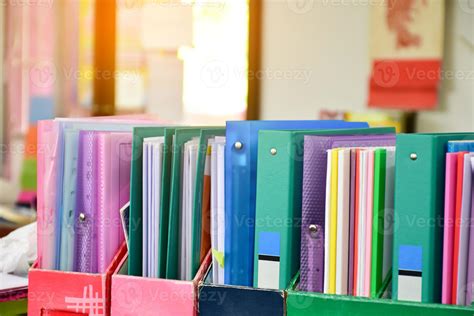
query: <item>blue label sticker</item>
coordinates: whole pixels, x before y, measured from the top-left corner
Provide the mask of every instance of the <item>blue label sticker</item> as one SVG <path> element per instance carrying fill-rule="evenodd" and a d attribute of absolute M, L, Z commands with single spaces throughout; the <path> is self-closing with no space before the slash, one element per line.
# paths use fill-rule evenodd
<path fill-rule="evenodd" d="M 261 232 L 259 238 L 259 249 L 258 253 L 262 255 L 276 256 L 280 256 L 280 233 L 274 232 Z"/>
<path fill-rule="evenodd" d="M 422 246 L 404 245 L 400 245 L 399 250 L 399 270 L 422 271 Z"/>

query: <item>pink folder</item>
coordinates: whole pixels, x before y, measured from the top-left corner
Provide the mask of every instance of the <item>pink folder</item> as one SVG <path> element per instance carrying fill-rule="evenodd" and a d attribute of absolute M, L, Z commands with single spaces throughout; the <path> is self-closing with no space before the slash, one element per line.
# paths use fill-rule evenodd
<path fill-rule="evenodd" d="M 443 259 L 442 282 L 442 304 L 452 304 L 452 291 L 453 260 L 454 227 L 455 208 L 456 198 L 456 185 L 457 163 L 457 153 L 446 153 L 445 197 L 444 224 Z"/>
<path fill-rule="evenodd" d="M 368 169 L 367 196 L 366 235 L 365 239 L 366 245 L 365 258 L 365 270 L 364 291 L 363 296 L 368 297 L 370 296 L 371 266 L 372 258 L 372 235 L 373 213 L 373 197 L 374 163 L 374 150 L 368 150 Z"/>
<path fill-rule="evenodd" d="M 131 133 L 107 132 L 99 132 L 98 139 L 98 158 L 99 167 L 98 215 L 98 269 L 99 273 L 103 273 L 107 268 L 118 249 L 124 240 L 124 236 L 119 211 L 122 206 L 129 201 L 130 178 L 131 145 L 132 137 Z"/>
<path fill-rule="evenodd" d="M 473 301 L 474 272 L 474 227 L 471 225 L 474 221 L 474 185 L 471 185 L 471 201 L 470 222 L 471 224 L 469 228 L 470 229 L 469 236 L 469 243 L 467 269 L 467 273 L 465 305 L 472 305 Z M 474 184 L 474 156 L 470 158 L 471 166 L 471 178 Z"/>
<path fill-rule="evenodd" d="M 54 269 L 55 264 L 54 260 L 55 238 L 55 228 L 56 222 L 54 214 L 55 214 L 56 182 L 56 169 L 57 171 L 56 161 L 58 134 L 58 126 L 52 120 L 40 121 L 38 125 L 37 164 L 37 244 L 38 262 L 39 266 L 45 269 Z"/>

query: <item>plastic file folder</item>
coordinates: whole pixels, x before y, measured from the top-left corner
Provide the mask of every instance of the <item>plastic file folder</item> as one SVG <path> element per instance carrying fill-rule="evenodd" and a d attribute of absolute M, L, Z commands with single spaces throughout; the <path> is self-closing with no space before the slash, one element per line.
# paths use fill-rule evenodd
<path fill-rule="evenodd" d="M 203 129 L 203 128 L 201 127 L 194 127 L 190 128 L 176 128 L 175 133 L 175 137 L 173 143 L 170 185 L 169 220 L 168 233 L 168 245 L 166 263 L 166 278 L 173 279 L 182 278 L 178 268 L 180 261 L 179 251 L 180 247 L 180 239 L 184 237 L 180 233 L 179 225 L 180 219 L 181 199 L 180 201 L 181 187 L 182 155 L 184 144 L 194 138 L 199 138 Z M 217 131 L 216 127 L 206 127 L 205 129 L 215 129 Z M 192 258 L 190 258 L 191 263 Z"/>
<path fill-rule="evenodd" d="M 227 123 L 226 128 L 225 179 L 225 195 L 226 199 L 225 206 L 226 212 L 225 261 L 225 283 L 234 285 L 251 286 L 253 282 L 253 273 L 254 269 L 253 254 L 254 254 L 256 185 L 257 169 L 258 130 L 290 130 L 323 129 L 360 128 L 368 127 L 367 123 L 337 121 L 236 121 Z M 300 151 L 304 148 L 300 147 Z"/>
<path fill-rule="evenodd" d="M 256 226 L 255 230 L 254 275 L 254 286 L 258 287 L 269 282 L 273 285 L 277 284 L 279 289 L 284 289 L 299 268 L 300 256 L 301 225 L 297 224 L 301 221 L 302 184 L 304 151 L 304 135 L 342 135 L 382 133 L 394 133 L 394 128 L 380 129 L 355 128 L 355 129 L 318 130 L 306 131 L 260 131 L 259 136 L 257 183 L 256 223 L 263 223 Z M 266 274 L 266 268 L 268 261 L 278 262 L 278 278 L 273 274 Z M 280 244 L 277 251 L 270 254 L 264 253 L 267 248 L 264 243 Z M 259 274 L 265 272 L 266 278 Z M 309 229 L 307 226 L 302 229 Z"/>
<path fill-rule="evenodd" d="M 387 129 L 370 129 L 371 135 L 360 135 L 306 136 L 304 145 L 305 149 L 303 168 L 302 217 L 302 225 L 307 228 L 313 225 L 322 229 L 314 233 L 307 229 L 302 230 L 301 239 L 301 280 L 300 287 L 304 290 L 319 292 L 323 292 L 323 276 L 330 271 L 324 271 L 323 258 L 326 256 L 324 244 L 329 240 L 323 236 L 329 231 L 325 229 L 325 211 L 326 209 L 325 200 L 327 185 L 318 179 L 326 179 L 327 170 L 331 170 L 327 166 L 328 161 L 326 151 L 331 148 L 344 147 L 349 147 L 386 146 L 395 144 L 395 134 L 386 134 L 394 131 Z M 355 150 L 350 154 L 354 164 L 350 170 L 355 171 Z M 355 199 L 355 191 L 352 194 L 352 214 L 354 213 Z M 355 173 L 351 176 L 353 183 L 350 188 L 355 189 Z M 352 280 L 348 282 L 352 285 Z M 353 237 L 354 232 L 350 233 Z"/>
<path fill-rule="evenodd" d="M 165 136 L 165 130 L 169 128 L 161 127 L 137 127 L 133 129 L 131 176 L 130 182 L 131 186 L 130 193 L 130 215 L 129 219 L 130 223 L 129 230 L 129 260 L 128 271 L 130 275 L 142 276 L 142 263 L 143 223 L 142 219 L 143 201 L 143 190 L 142 186 L 143 176 L 143 139 L 151 137 L 160 137 Z M 167 154 L 170 150 L 167 151 L 166 137 L 165 137 L 164 154 L 164 159 L 166 159 Z M 159 271 L 163 273 L 162 267 L 164 262 L 159 262 Z M 167 171 L 164 163 L 163 174 Z M 164 242 L 160 234 L 160 242 Z M 160 223 L 163 223 L 162 218 L 160 218 Z M 160 205 L 163 207 L 163 203 Z"/>
<path fill-rule="evenodd" d="M 452 134 L 403 134 L 397 135 L 395 198 L 395 214 L 394 249 L 392 287 L 392 295 L 394 299 L 424 302 L 441 302 L 442 251 L 443 245 L 443 228 L 441 220 L 444 212 L 445 160 L 448 140 L 474 140 L 474 133 L 454 133 Z"/>
<path fill-rule="evenodd" d="M 206 254 L 209 249 L 202 249 L 203 239 L 203 231 L 210 228 L 208 226 L 203 227 L 205 222 L 205 218 L 201 218 L 211 215 L 203 213 L 203 200 L 204 198 L 203 193 L 210 193 L 205 191 L 204 187 L 205 183 L 205 168 L 207 148 L 209 139 L 216 136 L 221 136 L 225 135 L 225 128 L 216 128 L 212 129 L 202 129 L 200 135 L 196 177 L 196 187 L 193 206 L 192 234 L 193 238 L 192 249 L 192 270 L 194 275 L 199 268 L 200 263 L 203 257 L 202 254 Z M 205 232 L 209 236 L 210 231 Z"/>
<path fill-rule="evenodd" d="M 64 197 L 62 193 L 69 194 L 75 190 L 74 173 L 74 165 L 64 160 L 66 156 L 70 159 L 77 160 L 78 151 L 77 147 L 72 147 L 71 142 L 76 144 L 79 136 L 79 131 L 100 131 L 123 132 L 131 132 L 134 126 L 141 125 L 148 125 L 151 123 L 141 120 L 131 119 L 127 120 L 120 118 L 106 118 L 70 119 L 56 119 L 51 123 L 55 125 L 56 132 L 55 136 L 55 143 L 53 147 L 54 157 L 54 172 L 48 171 L 48 185 L 54 184 L 55 188 L 49 194 L 48 201 L 53 207 L 51 211 L 55 214 L 54 236 L 53 258 L 48 259 L 55 264 L 49 268 L 58 269 L 63 265 L 63 267 L 69 268 L 70 266 L 66 257 L 69 252 L 67 252 L 65 256 L 61 256 L 60 248 L 67 249 L 73 241 L 66 236 L 66 241 L 61 241 L 63 227 L 68 225 L 71 220 L 68 216 L 70 210 L 70 204 L 73 197 L 64 201 Z M 50 177 L 54 175 L 55 181 L 52 183 Z M 64 226 L 61 220 L 68 220 Z M 65 144 L 67 139 L 69 144 Z M 50 169 L 53 164 L 49 164 Z"/>

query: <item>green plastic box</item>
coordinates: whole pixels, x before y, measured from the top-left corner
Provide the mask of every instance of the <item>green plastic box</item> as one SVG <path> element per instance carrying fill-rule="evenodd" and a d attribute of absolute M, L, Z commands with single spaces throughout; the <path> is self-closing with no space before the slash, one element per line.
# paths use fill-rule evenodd
<path fill-rule="evenodd" d="M 357 297 L 337 295 L 330 295 L 318 293 L 303 292 L 298 290 L 299 273 L 292 281 L 287 291 L 287 301 L 286 299 L 287 316 L 304 316 L 309 315 L 326 316 L 353 316 L 357 315 L 370 316 L 404 316 L 408 315 L 425 316 L 453 316 L 474 315 L 474 307 L 464 307 L 451 305 L 433 304 L 417 303 L 394 301 L 387 299 L 373 299 Z"/>

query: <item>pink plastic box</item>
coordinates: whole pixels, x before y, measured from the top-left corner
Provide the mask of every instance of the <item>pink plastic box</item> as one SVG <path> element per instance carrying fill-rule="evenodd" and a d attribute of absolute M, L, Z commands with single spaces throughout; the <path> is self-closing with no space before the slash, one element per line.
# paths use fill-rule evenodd
<path fill-rule="evenodd" d="M 197 315 L 197 298 L 198 284 L 203 278 L 211 263 L 211 254 L 209 252 L 192 281 L 185 281 L 162 279 L 146 278 L 119 274 L 123 271 L 126 271 L 127 265 L 127 257 L 123 258 L 112 277 L 112 292 L 111 313 L 115 316 L 138 315 L 144 316 L 147 315 L 178 315 L 182 316 L 189 315 Z"/>
<path fill-rule="evenodd" d="M 37 263 L 30 269 L 29 276 L 28 301 L 28 315 L 87 315 L 91 316 L 104 315 L 110 315 L 111 287 L 111 277 L 113 273 L 126 256 L 126 246 L 124 242 L 104 274 L 94 274 L 71 272 L 58 271 L 41 269 L 37 268 Z"/>

